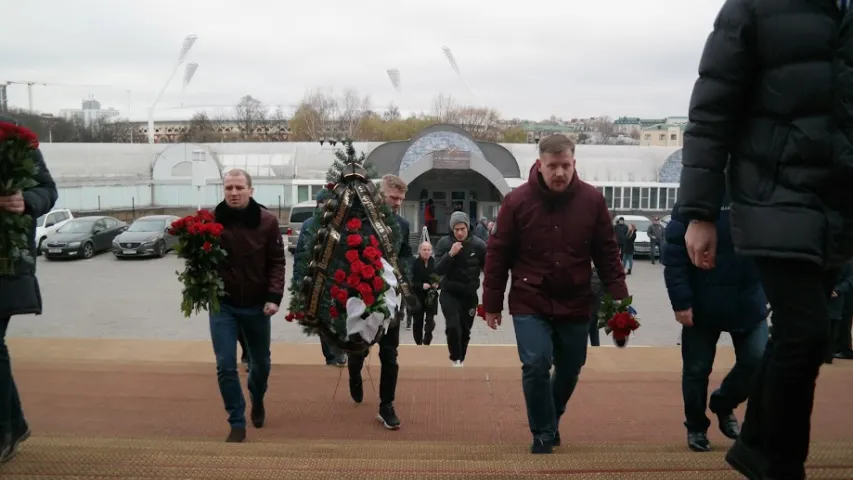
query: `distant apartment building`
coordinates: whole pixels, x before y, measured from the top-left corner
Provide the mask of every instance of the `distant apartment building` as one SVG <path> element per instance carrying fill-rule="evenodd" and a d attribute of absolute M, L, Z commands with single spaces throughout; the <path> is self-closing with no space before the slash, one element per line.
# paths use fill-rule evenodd
<path fill-rule="evenodd" d="M 80 109 L 64 109 L 60 110 L 59 115 L 64 118 L 71 121 L 78 119 L 82 119 L 83 123 L 86 127 L 90 126 L 95 120 L 102 120 L 116 117 L 120 114 L 118 110 L 111 108 L 103 109 L 100 102 L 94 99 L 83 100 Z"/>
<path fill-rule="evenodd" d="M 643 128 L 640 133 L 640 146 L 683 146 L 683 132 L 685 124 L 678 124 L 660 123 Z"/>

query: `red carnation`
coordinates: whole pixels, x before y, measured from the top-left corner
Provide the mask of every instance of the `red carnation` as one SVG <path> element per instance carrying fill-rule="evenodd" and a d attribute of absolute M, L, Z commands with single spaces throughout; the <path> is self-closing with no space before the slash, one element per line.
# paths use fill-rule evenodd
<path fill-rule="evenodd" d="M 343 283 L 346 279 L 346 272 L 341 269 L 339 269 L 334 272 L 333 276 L 333 280 L 338 283 Z"/>
<path fill-rule="evenodd" d="M 346 289 L 339 289 L 337 292 L 336 296 L 334 297 L 339 303 L 344 304 L 345 304 L 348 299 L 348 293 Z"/>
<path fill-rule="evenodd" d="M 362 227 L 362 223 L 360 219 L 354 217 L 347 221 L 346 226 L 347 230 L 354 232 L 357 232 Z"/>
<path fill-rule="evenodd" d="M 362 277 L 366 280 L 371 280 L 369 279 L 375 278 L 375 268 L 371 266 L 365 264 L 361 270 L 361 273 Z"/>
<path fill-rule="evenodd" d="M 337 285 L 332 285 L 330 289 L 330 294 L 332 298 L 336 298 L 340 289 Z"/>
<path fill-rule="evenodd" d="M 372 294 L 373 292 L 371 286 L 366 283 L 360 283 L 356 286 L 356 290 L 363 296 L 364 295 Z"/>
<path fill-rule="evenodd" d="M 356 288 L 361 282 L 361 278 L 359 273 L 351 273 L 347 278 L 346 282 L 348 286 L 352 288 Z"/>
<path fill-rule="evenodd" d="M 362 245 L 363 240 L 361 236 L 357 234 L 351 234 L 347 236 L 347 245 L 350 247 L 357 247 Z"/>
<path fill-rule="evenodd" d="M 483 305 L 481 304 L 476 307 L 476 315 L 480 317 L 485 319 L 485 313 L 486 313 Z"/>
<path fill-rule="evenodd" d="M 351 263 L 350 268 L 351 274 L 356 275 L 362 275 L 363 271 L 372 268 L 359 260 L 354 261 L 356 262 Z"/>
<path fill-rule="evenodd" d="M 369 239 L 371 246 L 375 247 L 379 247 L 379 243 L 377 239 L 374 235 L 370 235 Z"/>
<path fill-rule="evenodd" d="M 365 258 L 371 261 L 376 260 L 381 257 L 381 252 L 377 248 L 372 246 L 367 246 L 364 250 L 363 254 Z"/>
<path fill-rule="evenodd" d="M 295 315 L 296 320 L 304 318 L 304 316 L 305 316 L 303 312 L 297 312 Z"/>
<path fill-rule="evenodd" d="M 382 277 L 375 276 L 372 280 L 373 289 L 377 292 L 380 292 L 385 287 L 385 283 Z"/>
<path fill-rule="evenodd" d="M 210 252 L 212 249 L 212 245 L 211 243 L 206 241 L 207 242 L 204 242 L 201 248 L 206 252 Z"/>
<path fill-rule="evenodd" d="M 335 185 L 335 183 L 330 182 L 326 184 L 325 188 L 330 191 L 334 189 Z"/>
<path fill-rule="evenodd" d="M 339 313 L 336 307 L 333 305 L 334 306 L 330 306 L 328 311 L 330 316 L 333 318 L 335 318 L 339 316 Z"/>
<path fill-rule="evenodd" d="M 294 320 L 295 316 L 292 312 L 290 312 L 285 316 L 285 320 L 289 322 L 291 322 Z"/>
<path fill-rule="evenodd" d="M 375 298 L 373 294 L 371 293 L 367 293 L 369 294 L 363 294 L 362 297 L 362 301 L 368 306 L 372 306 L 375 302 Z"/>
<path fill-rule="evenodd" d="M 359 260 L 359 254 L 358 250 L 351 249 L 346 252 L 345 257 L 348 263 L 352 264 L 353 263 Z"/>

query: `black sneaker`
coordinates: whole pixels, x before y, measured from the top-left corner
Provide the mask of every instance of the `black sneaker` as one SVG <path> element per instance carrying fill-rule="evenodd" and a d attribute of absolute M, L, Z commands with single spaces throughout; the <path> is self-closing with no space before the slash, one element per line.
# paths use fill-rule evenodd
<path fill-rule="evenodd" d="M 395 430 L 400 429 L 401 423 L 395 412 L 393 404 L 388 405 L 380 406 L 379 412 L 376 419 L 383 423 L 384 428 L 391 430 Z"/>
<path fill-rule="evenodd" d="M 690 450 L 697 452 L 711 452 L 711 445 L 706 433 L 704 432 L 688 432 L 687 437 L 687 443 Z"/>
<path fill-rule="evenodd" d="M 530 449 L 531 454 L 551 454 L 553 451 L 553 441 L 551 442 L 545 441 L 541 439 L 534 439 Z"/>
<path fill-rule="evenodd" d="M 559 432 L 558 430 L 555 434 L 554 438 L 552 443 L 553 447 L 560 447 L 561 445 L 561 437 Z"/>
<path fill-rule="evenodd" d="M 240 443 L 244 441 L 246 437 L 246 429 L 243 427 L 232 427 L 230 432 L 226 439 L 226 443 Z"/>
<path fill-rule="evenodd" d="M 18 449 L 18 442 L 15 441 L 13 435 L 7 433 L 0 443 L 0 464 L 6 463 L 11 460 L 16 456 Z"/>
<path fill-rule="evenodd" d="M 360 377 L 356 378 L 351 377 L 349 380 L 350 393 L 353 400 L 357 403 L 362 403 L 364 395 L 363 388 L 363 382 Z"/>
<path fill-rule="evenodd" d="M 730 439 L 735 440 L 739 439 L 740 429 L 738 419 L 731 411 L 726 413 L 717 413 L 719 430 L 723 433 L 723 435 Z"/>
<path fill-rule="evenodd" d="M 262 428 L 264 424 L 265 420 L 265 408 L 262 400 L 258 402 L 253 402 L 250 416 L 252 423 L 255 428 Z"/>

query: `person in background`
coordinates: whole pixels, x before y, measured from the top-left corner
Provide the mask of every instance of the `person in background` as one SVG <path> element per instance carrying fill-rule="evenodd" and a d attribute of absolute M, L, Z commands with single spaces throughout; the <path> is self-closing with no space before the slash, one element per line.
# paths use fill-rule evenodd
<path fill-rule="evenodd" d="M 9 350 L 6 341 L 7 330 L 12 316 L 34 314 L 39 316 L 42 312 L 42 301 L 34 262 L 18 261 L 15 265 L 15 274 L 10 276 L 0 276 L 0 463 L 8 462 L 16 456 L 20 444 L 30 436 L 30 430 L 23 414 L 22 403 L 13 376 Z M 37 218 L 50 212 L 58 198 L 57 189 L 40 150 L 34 150 L 31 156 L 37 170 L 34 186 L 7 196 L 0 196 L 0 210 L 16 215 L 28 215 L 32 218 L 31 227 L 27 240 L 30 252 L 34 260 L 37 254 L 35 236 Z M 14 120 L 0 117 L 0 122 L 18 124 Z"/>
<path fill-rule="evenodd" d="M 844 303 L 842 310 L 842 318 L 835 338 L 834 359 L 840 359 L 853 360 L 853 332 L 850 330 L 853 330 L 853 290 L 843 295 Z"/>
<path fill-rule="evenodd" d="M 731 239 L 728 198 L 723 199 L 723 208 L 716 223 L 718 243 L 716 268 L 708 270 L 698 268 L 691 263 L 684 239 L 688 224 L 676 205 L 665 230 L 666 240 L 661 257 L 667 291 L 677 322 L 681 324 L 682 387 L 688 448 L 699 453 L 712 450 L 706 431 L 711 423 L 706 416 L 709 378 L 713 368 L 717 344 L 721 333 L 728 332 L 734 344 L 736 363 L 710 398 L 710 411 L 715 414 L 720 431 L 729 439 L 737 439 L 740 433 L 738 421 L 733 412 L 735 408 L 746 400 L 768 340 L 767 303 L 758 271 L 751 258 L 737 254 Z"/>
<path fill-rule="evenodd" d="M 630 224 L 627 228 L 622 247 L 622 265 L 627 275 L 632 275 L 633 260 L 635 248 L 635 243 L 637 234 L 635 224 Z"/>
<path fill-rule="evenodd" d="M 424 223 L 427 228 L 429 235 L 436 235 L 437 225 L 435 206 L 433 199 L 428 199 L 424 211 Z"/>
<path fill-rule="evenodd" d="M 488 219 L 485 217 L 481 217 L 478 222 L 473 231 L 473 235 L 479 238 L 485 242 L 489 242 L 488 241 L 490 234 L 488 223 Z"/>
<path fill-rule="evenodd" d="M 241 351 L 241 363 L 245 365 L 246 372 L 250 371 L 249 370 L 249 355 L 248 348 L 242 328 L 238 333 L 238 343 L 240 347 Z"/>
<path fill-rule="evenodd" d="M 228 254 L 225 260 L 218 265 L 218 272 L 223 281 L 226 294 L 222 299 L 220 311 L 208 314 L 219 387 L 231 429 L 225 442 L 243 442 L 246 436 L 245 401 L 237 370 L 237 348 L 239 331 L 243 331 L 249 352 L 248 388 L 252 405 L 250 417 L 255 428 L 262 428 L 265 421 L 264 397 L 267 390 L 270 367 L 271 317 L 277 313 L 283 297 L 285 284 L 285 249 L 277 217 L 253 199 L 252 179 L 249 173 L 241 169 L 231 169 L 223 176 L 224 200 L 214 209 L 215 220 L 224 226 L 221 238 L 222 246 Z"/>
<path fill-rule="evenodd" d="M 647 229 L 647 234 L 650 240 L 650 256 L 651 264 L 656 264 L 656 256 L 660 257 L 662 244 L 664 240 L 664 229 L 660 222 L 660 218 L 656 216 L 652 218 L 652 222 Z"/>
<path fill-rule="evenodd" d="M 625 222 L 624 217 L 619 217 L 616 224 L 614 228 L 617 244 L 619 248 L 620 256 L 623 252 L 623 247 L 627 236 L 628 230 L 628 226 Z"/>
<path fill-rule="evenodd" d="M 324 357 L 326 365 L 342 368 L 346 366 L 347 362 L 347 355 L 321 335 L 320 338 L 321 350 Z M 311 231 L 314 227 L 314 217 L 312 216 L 303 222 L 297 241 L 293 256 L 295 260 L 308 247 L 307 243 L 307 232 Z M 294 261 L 292 284 L 297 284 L 306 276 L 305 268 L 307 268 L 307 264 L 300 264 Z M 331 194 L 329 190 L 322 188 L 315 197 L 317 210 L 322 210 Z"/>
<path fill-rule="evenodd" d="M 470 339 L 470 334 L 479 301 L 477 295 L 480 284 L 480 276 L 485 263 L 486 243 L 469 232 L 470 219 L 464 212 L 458 211 L 451 214 L 449 222 L 451 233 L 437 242 L 435 253 L 436 257 L 435 272 L 441 276 L 441 293 L 439 299 L 446 324 L 446 331 L 449 354 L 453 367 L 463 367 Z"/>
<path fill-rule="evenodd" d="M 853 292 L 853 267 L 849 261 L 841 267 L 831 294 L 828 306 L 831 332 L 831 341 L 826 354 L 825 363 L 831 364 L 836 353 L 835 348 L 838 342 L 837 338 L 841 335 L 840 327 L 841 328 L 845 297 L 849 295 Z"/>
<path fill-rule="evenodd" d="M 557 134 L 542 139 L 538 146 L 539 157 L 530 170 L 528 181 L 506 195 L 498 215 L 498 229 L 488 242 L 483 290 L 483 305 L 487 325 L 494 330 L 501 324 L 507 282 L 511 271 L 512 281 L 509 291 L 509 307 L 515 332 L 519 357 L 522 364 L 522 382 L 529 426 L 533 439 L 530 450 L 532 454 L 548 454 L 561 445 L 559 422 L 576 387 L 586 357 L 593 292 L 591 284 L 591 259 L 605 288 L 615 301 L 629 297 L 610 214 L 604 198 L 596 188 L 582 181 L 575 170 L 575 144 L 567 136 Z"/>
<path fill-rule="evenodd" d="M 435 274 L 434 265 L 435 261 L 432 256 L 432 245 L 428 242 L 424 242 L 419 246 L 418 257 L 414 262 L 412 270 L 412 286 L 422 308 L 412 315 L 414 320 L 414 340 L 417 345 L 430 345 L 433 338 L 433 332 L 435 328 L 434 316 L 437 311 L 438 301 L 438 292 L 439 285 L 434 278 Z"/>
<path fill-rule="evenodd" d="M 600 347 L 600 329 L 598 325 L 598 316 L 604 294 L 604 290 L 602 282 L 596 269 L 593 264 L 592 269 L 591 286 L 593 294 L 593 297 L 590 309 L 591 309 L 589 335 L 590 345 L 594 347 Z"/>

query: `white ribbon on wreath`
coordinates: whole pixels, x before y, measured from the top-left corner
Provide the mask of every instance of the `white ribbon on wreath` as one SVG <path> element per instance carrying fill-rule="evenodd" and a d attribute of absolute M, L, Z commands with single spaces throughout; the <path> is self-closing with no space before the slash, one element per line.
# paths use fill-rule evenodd
<path fill-rule="evenodd" d="M 391 316 L 386 317 L 382 312 L 373 312 L 366 318 L 361 318 L 368 307 L 360 297 L 349 297 L 346 303 L 346 310 L 347 316 L 346 327 L 348 336 L 356 334 L 360 335 L 369 344 L 375 339 L 380 327 L 387 329 L 394 314 L 401 304 L 401 295 L 396 291 L 397 279 L 390 264 L 383 257 L 381 261 L 383 268 L 381 277 L 389 287 L 377 301 L 383 301 Z"/>

